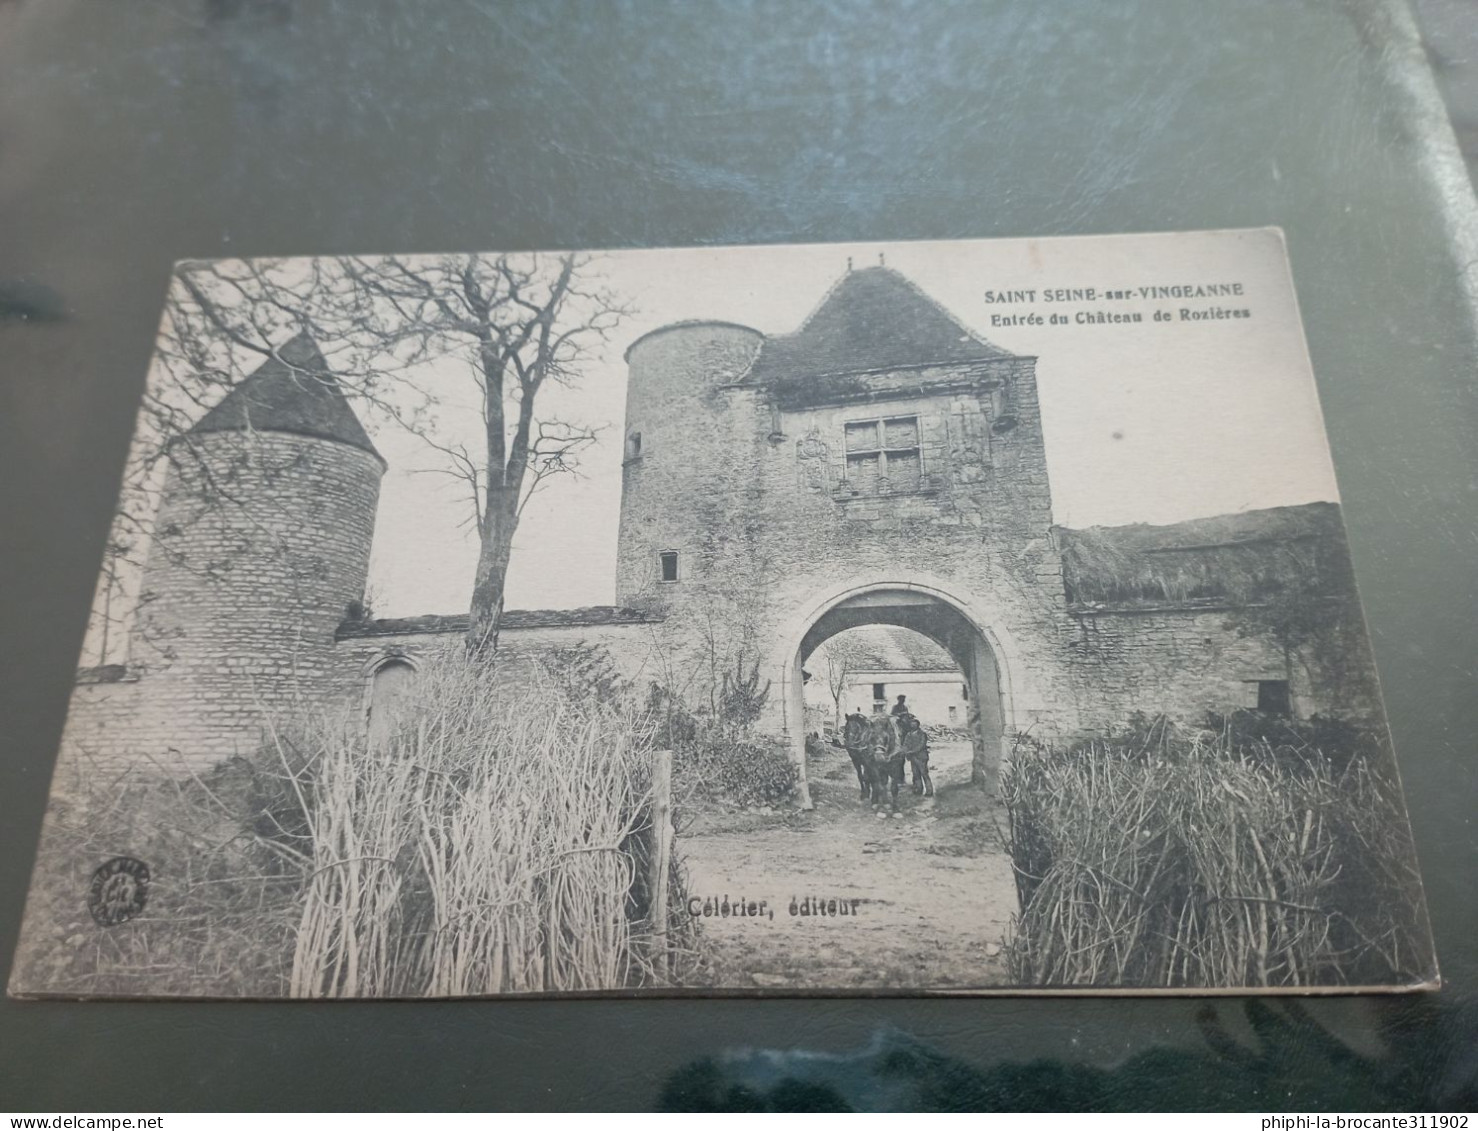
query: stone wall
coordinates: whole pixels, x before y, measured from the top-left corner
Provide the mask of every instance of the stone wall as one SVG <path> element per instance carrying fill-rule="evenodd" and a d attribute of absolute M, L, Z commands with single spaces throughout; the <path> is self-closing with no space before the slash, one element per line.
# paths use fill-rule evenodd
<path fill-rule="evenodd" d="M 439 656 L 459 652 L 464 641 L 464 617 L 427 617 L 427 627 L 380 631 L 373 622 L 345 629 L 348 633 L 301 669 L 290 695 L 252 695 L 249 690 L 261 682 L 251 673 L 221 665 L 220 679 L 189 684 L 166 678 L 164 672 L 83 671 L 72 694 L 58 775 L 60 789 L 79 770 L 121 771 L 128 768 L 202 771 L 232 754 L 250 752 L 261 742 L 266 713 L 280 721 L 300 710 L 366 710 L 374 672 L 383 664 L 401 659 L 420 669 Z M 536 668 L 565 649 L 596 646 L 605 650 L 618 672 L 641 689 L 654 677 L 651 659 L 657 622 L 590 623 L 574 612 L 551 615 L 562 623 L 502 629 L 496 679 L 515 682 L 533 679 Z"/>
<path fill-rule="evenodd" d="M 334 635 L 349 603 L 363 598 L 382 463 L 368 451 L 333 441 L 278 432 L 197 434 L 177 443 L 141 584 L 140 611 L 131 635 L 126 680 L 79 685 L 63 739 L 63 752 L 84 755 L 103 766 L 152 763 L 201 769 L 258 743 L 263 711 L 284 714 L 345 689 L 334 656 Z"/>
<path fill-rule="evenodd" d="M 652 678 L 652 640 L 661 623 L 591 623 L 572 616 L 563 623 L 526 627 L 504 627 L 499 631 L 496 679 L 513 681 L 530 678 L 537 666 L 561 650 L 584 647 L 604 649 L 621 676 L 642 687 Z M 461 649 L 465 640 L 459 618 L 424 618 L 442 623 L 420 629 L 384 631 L 371 628 L 364 632 L 348 626 L 334 653 L 341 685 L 349 685 L 364 693 L 377 666 L 401 658 L 418 667 Z"/>
<path fill-rule="evenodd" d="M 1340 602 L 1329 603 L 1328 637 L 1287 654 L 1268 633 L 1241 634 L 1238 609 L 1226 606 L 1143 609 L 1106 609 L 1075 614 L 1078 635 L 1072 649 L 1077 699 L 1084 729 L 1101 730 L 1122 724 L 1130 713 L 1168 714 L 1194 723 L 1210 712 L 1221 713 L 1257 706 L 1257 684 L 1263 680 L 1289 682 L 1294 715 L 1322 714 L 1345 718 L 1376 718 L 1380 711 L 1374 666 L 1356 607 Z"/>
<path fill-rule="evenodd" d="M 1280 650 L 1266 640 L 1242 639 L 1228 629 L 1225 609 L 1165 609 L 1086 614 L 1075 617 L 1077 637 L 1072 648 L 1077 698 L 1084 729 L 1103 730 L 1121 726 L 1132 712 L 1163 713 L 1196 722 L 1210 711 L 1223 712 L 1256 704 L 1256 680 L 1286 680 L 1286 667 Z"/>
<path fill-rule="evenodd" d="M 621 605 L 659 582 L 658 553 L 676 549 L 684 559 L 694 550 L 696 484 L 725 494 L 746 489 L 753 435 L 736 436 L 726 388 L 743 376 L 764 338 L 756 331 L 725 323 L 696 323 L 663 328 L 636 341 L 627 352 L 631 378 L 628 384 L 616 596 Z"/>

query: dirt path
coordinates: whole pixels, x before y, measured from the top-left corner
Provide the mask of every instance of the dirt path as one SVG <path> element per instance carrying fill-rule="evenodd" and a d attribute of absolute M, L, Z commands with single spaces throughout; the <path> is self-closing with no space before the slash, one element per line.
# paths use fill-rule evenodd
<path fill-rule="evenodd" d="M 1004 984 L 1007 979 L 1000 948 L 1017 905 L 1010 864 L 999 837 L 1004 812 L 970 783 L 970 748 L 967 742 L 934 743 L 932 765 L 938 797 L 924 800 L 900 791 L 901 818 L 878 819 L 870 806 L 861 806 L 852 766 L 843 750 L 827 749 L 809 768 L 815 811 L 740 812 L 702 815 L 679 834 L 678 847 L 687 864 L 690 896 L 717 904 L 765 905 L 761 915 L 700 915 L 705 963 L 700 982 L 714 986 L 813 989 L 965 988 Z M 791 914 L 807 896 L 838 914 Z"/>

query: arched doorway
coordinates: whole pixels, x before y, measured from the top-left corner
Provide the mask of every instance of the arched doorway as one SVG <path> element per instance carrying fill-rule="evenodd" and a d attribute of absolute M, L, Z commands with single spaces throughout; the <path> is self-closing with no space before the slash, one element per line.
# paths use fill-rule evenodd
<path fill-rule="evenodd" d="M 366 698 L 366 723 L 371 747 L 379 748 L 385 745 L 393 734 L 399 717 L 413 693 L 417 673 L 414 665 L 403 657 L 391 657 L 379 663 L 372 671 Z"/>
<path fill-rule="evenodd" d="M 806 662 L 820 645 L 843 631 L 867 625 L 890 625 L 912 630 L 936 642 L 953 658 L 964 678 L 969 706 L 967 723 L 973 748 L 973 781 L 989 792 L 996 794 L 1004 738 L 1010 719 L 1009 683 L 998 643 L 964 600 L 939 587 L 920 583 L 883 581 L 854 586 L 821 603 L 805 620 L 797 640 L 788 654 L 785 674 L 787 730 L 791 733 L 794 755 L 802 769 L 802 781 L 806 781 L 804 672 Z"/>

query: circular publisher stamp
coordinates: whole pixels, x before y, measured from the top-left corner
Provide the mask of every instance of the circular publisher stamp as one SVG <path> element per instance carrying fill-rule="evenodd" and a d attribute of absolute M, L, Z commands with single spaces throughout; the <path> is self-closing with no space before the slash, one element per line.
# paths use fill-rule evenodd
<path fill-rule="evenodd" d="M 147 903 L 150 882 L 150 870 L 144 862 L 128 856 L 120 856 L 108 860 L 94 872 L 88 894 L 88 908 L 95 922 L 104 927 L 116 926 L 138 916 L 144 909 Z"/>

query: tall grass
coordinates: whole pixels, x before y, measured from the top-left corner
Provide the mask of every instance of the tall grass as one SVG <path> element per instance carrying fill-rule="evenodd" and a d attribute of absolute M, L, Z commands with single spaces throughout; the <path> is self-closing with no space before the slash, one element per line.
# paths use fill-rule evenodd
<path fill-rule="evenodd" d="M 297 736 L 274 736 L 281 766 L 306 825 L 305 853 L 310 859 L 289 984 L 293 996 L 454 995 L 613 989 L 652 980 L 654 965 L 642 934 L 638 861 L 649 801 L 650 749 L 644 716 L 627 706 L 595 698 L 576 700 L 549 685 L 522 686 L 516 704 L 497 692 L 476 664 L 449 661 L 420 674 L 415 701 L 390 739 L 371 747 L 358 727 L 319 726 Z"/>
<path fill-rule="evenodd" d="M 681 868 L 674 863 L 666 950 L 658 953 L 647 915 L 651 733 L 648 712 L 614 695 L 583 695 L 534 674 L 505 694 L 486 668 L 453 660 L 421 672 L 413 703 L 390 738 L 371 742 L 357 713 L 278 720 L 260 750 L 197 777 L 173 762 L 108 776 L 88 768 L 52 798 L 13 984 L 18 991 L 80 994 L 334 997 L 449 995 L 598 990 L 663 983 L 692 961 L 693 928 L 683 909 Z M 85 899 L 90 872 L 109 857 L 127 854 L 146 860 L 153 875 L 145 914 L 113 928 L 99 928 L 88 916 Z"/>
<path fill-rule="evenodd" d="M 1295 726 L 1278 736 L 1227 723 L 1214 730 L 1180 728 L 1162 719 L 1065 750 L 1019 745 L 1002 780 L 1022 913 L 1009 952 L 1014 980 L 1030 985 L 1211 987 L 1380 984 L 1424 975 L 1420 889 L 1398 791 L 1381 768 L 1378 745 L 1324 731 L 1341 749 L 1321 749 Z"/>
<path fill-rule="evenodd" d="M 249 822 L 242 822 L 243 798 L 252 793 L 248 768 L 240 761 L 196 777 L 174 759 L 121 771 L 102 769 L 83 757 L 59 769 L 41 838 L 11 983 L 16 993 L 143 996 L 279 996 L 287 992 L 287 965 L 297 908 L 298 865 L 284 858 L 284 849 L 257 836 Z M 102 862 L 119 855 L 137 857 L 152 869 L 148 903 L 138 918 L 102 928 L 89 916 L 86 899 L 91 874 Z"/>

